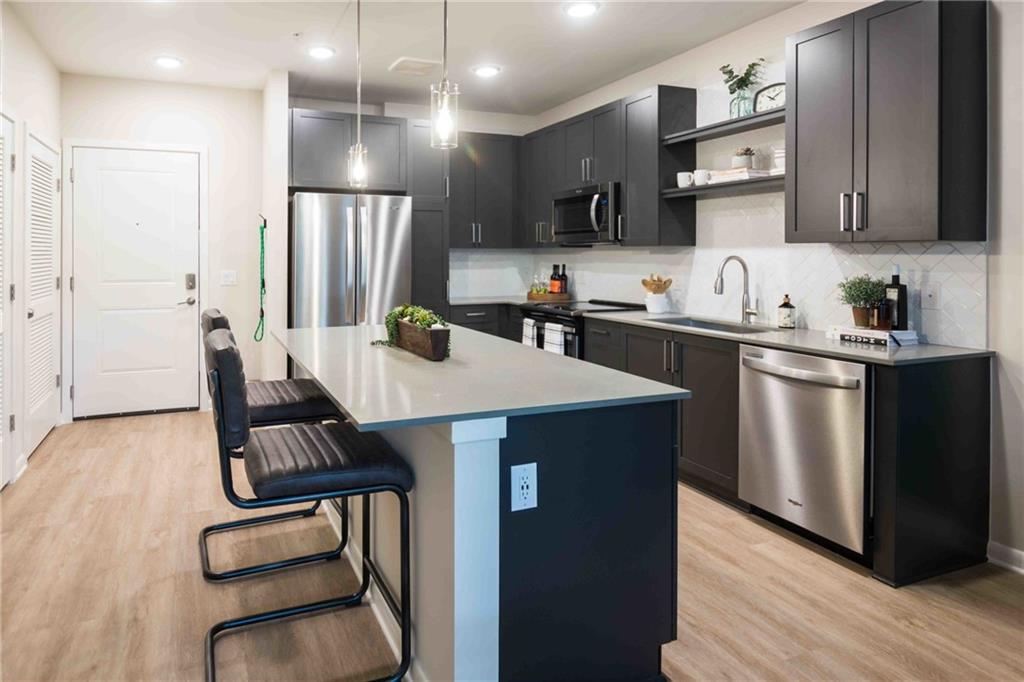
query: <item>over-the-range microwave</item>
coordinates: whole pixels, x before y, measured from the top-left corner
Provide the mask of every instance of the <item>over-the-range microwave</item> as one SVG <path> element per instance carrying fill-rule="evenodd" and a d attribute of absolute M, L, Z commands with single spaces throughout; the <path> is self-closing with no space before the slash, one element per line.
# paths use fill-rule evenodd
<path fill-rule="evenodd" d="M 577 245 L 584 246 L 606 243 L 615 243 L 620 239 L 621 221 L 619 190 L 619 183 L 608 182 L 578 188 L 555 194 L 553 198 L 552 227 L 554 241 L 562 245 L 569 246 Z"/>

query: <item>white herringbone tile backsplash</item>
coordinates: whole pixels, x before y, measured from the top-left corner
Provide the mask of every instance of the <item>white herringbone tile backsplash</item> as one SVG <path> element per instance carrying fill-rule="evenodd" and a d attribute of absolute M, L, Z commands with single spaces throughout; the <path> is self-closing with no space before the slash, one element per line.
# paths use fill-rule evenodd
<path fill-rule="evenodd" d="M 523 294 L 535 274 L 546 277 L 554 262 L 567 263 L 575 297 L 582 299 L 599 298 L 640 302 L 644 295 L 639 278 L 654 272 L 675 280 L 670 294 L 675 309 L 689 314 L 739 319 L 742 276 L 738 264 L 728 264 L 725 274 L 725 293 L 714 296 L 713 285 L 719 264 L 729 254 L 742 256 L 750 266 L 751 294 L 758 308 L 760 321 L 775 325 L 776 309 L 784 294 L 789 294 L 798 311 L 798 326 L 822 330 L 833 324 L 851 324 L 851 310 L 839 302 L 838 283 L 847 276 L 867 273 L 887 280 L 895 263 L 910 291 L 910 323 L 926 342 L 967 347 L 987 346 L 987 259 L 985 242 L 848 244 L 785 244 L 783 192 L 698 201 L 697 247 L 682 248 L 630 249 L 607 247 L 582 250 L 558 249 L 531 252 L 457 251 L 451 257 L 452 296 Z M 925 284 L 938 285 L 938 310 L 921 309 L 920 289 Z"/>

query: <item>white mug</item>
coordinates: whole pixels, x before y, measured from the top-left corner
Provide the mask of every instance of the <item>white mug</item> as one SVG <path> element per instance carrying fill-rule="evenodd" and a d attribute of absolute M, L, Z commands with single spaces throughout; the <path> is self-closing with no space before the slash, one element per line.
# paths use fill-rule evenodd
<path fill-rule="evenodd" d="M 693 172 L 677 172 L 677 186 L 680 188 L 686 188 L 692 186 L 694 183 L 694 176 Z"/>
<path fill-rule="evenodd" d="M 709 183 L 711 175 L 711 170 L 699 169 L 693 172 L 695 184 L 699 186 L 706 185 Z"/>

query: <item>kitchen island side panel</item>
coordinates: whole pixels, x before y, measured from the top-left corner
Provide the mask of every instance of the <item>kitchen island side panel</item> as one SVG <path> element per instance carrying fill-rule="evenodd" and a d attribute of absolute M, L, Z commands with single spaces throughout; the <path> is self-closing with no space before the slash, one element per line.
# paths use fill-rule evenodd
<path fill-rule="evenodd" d="M 676 638 L 677 512 L 677 458 L 674 440 L 678 402 L 668 402 L 509 418 L 506 439 L 501 441 L 500 522 L 500 667 L 502 680 L 615 680 L 655 678 L 660 674 L 660 645 Z M 537 462 L 537 508 L 511 513 L 511 465 Z"/>

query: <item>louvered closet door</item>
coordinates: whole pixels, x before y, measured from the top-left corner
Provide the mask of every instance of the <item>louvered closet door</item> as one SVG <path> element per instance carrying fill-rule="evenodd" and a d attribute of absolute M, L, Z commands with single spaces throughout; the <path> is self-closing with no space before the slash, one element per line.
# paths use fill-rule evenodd
<path fill-rule="evenodd" d="M 60 176 L 59 155 L 30 135 L 27 140 L 25 165 L 26 219 L 24 285 L 25 304 L 24 351 L 25 427 L 24 451 L 30 454 L 57 423 L 60 410 L 60 395 L 57 383 L 60 365 L 59 350 L 60 346 L 59 235 L 60 222 L 57 183 Z"/>
<path fill-rule="evenodd" d="M 198 289 L 187 287 L 186 276 L 198 274 L 199 246 L 199 158 L 197 153 L 75 147 L 73 154 L 74 183 L 72 187 L 74 258 L 73 326 L 74 390 L 73 412 L 76 417 L 199 407 L 199 354 Z"/>
<path fill-rule="evenodd" d="M 14 474 L 13 445 L 9 428 L 9 413 L 12 407 L 11 392 L 11 329 L 13 322 L 10 312 L 9 287 L 12 270 L 11 253 L 12 200 L 11 155 L 13 148 L 14 125 L 10 120 L 0 116 L 0 485 L 6 484 Z"/>

